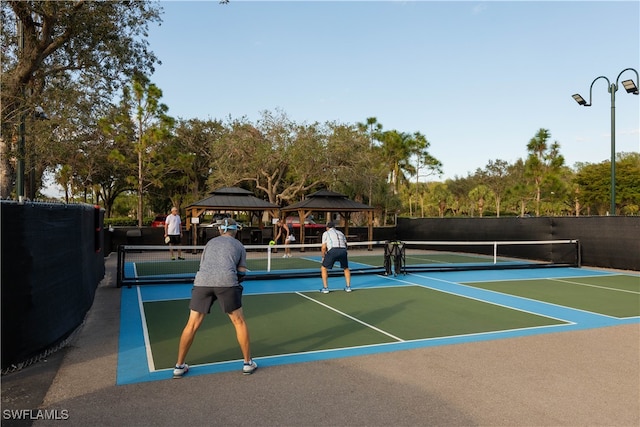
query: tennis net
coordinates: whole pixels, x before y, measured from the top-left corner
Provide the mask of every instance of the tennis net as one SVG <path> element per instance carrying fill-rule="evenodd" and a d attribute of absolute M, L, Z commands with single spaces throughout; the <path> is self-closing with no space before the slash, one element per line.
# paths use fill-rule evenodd
<path fill-rule="evenodd" d="M 544 241 L 473 241 L 455 242 L 433 241 L 374 241 L 349 243 L 349 268 L 353 274 L 372 274 L 395 275 L 415 272 L 526 268 L 580 266 L 580 244 L 578 240 L 548 240 Z M 173 246 L 173 260 L 170 246 L 150 245 L 121 245 L 118 250 L 117 273 L 117 287 L 141 284 L 189 283 L 194 281 L 204 246 Z M 289 244 L 290 256 L 285 256 L 285 245 L 246 245 L 248 274 L 246 280 L 272 279 L 304 277 L 320 277 L 321 244 Z M 338 264 L 335 269 L 329 271 L 329 276 L 343 274 Z"/>

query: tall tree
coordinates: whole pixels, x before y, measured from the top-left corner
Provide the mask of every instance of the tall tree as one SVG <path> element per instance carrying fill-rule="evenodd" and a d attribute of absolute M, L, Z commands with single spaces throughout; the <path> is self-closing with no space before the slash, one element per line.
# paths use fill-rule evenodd
<path fill-rule="evenodd" d="M 610 161 L 605 161 L 597 164 L 579 164 L 577 173 L 575 175 L 574 182 L 578 187 L 580 201 L 589 215 L 592 210 L 603 216 L 610 208 Z M 616 165 L 619 177 L 616 181 L 616 205 L 620 207 L 621 213 L 632 214 L 638 210 L 640 206 L 640 153 L 618 153 L 616 161 Z"/>
<path fill-rule="evenodd" d="M 503 196 L 509 183 L 508 178 L 508 173 L 509 163 L 503 160 L 498 159 L 494 161 L 490 160 L 483 171 L 479 169 L 476 173 L 480 175 L 482 182 L 493 192 L 496 208 L 496 216 L 500 217 L 501 201 Z"/>
<path fill-rule="evenodd" d="M 161 103 L 162 91 L 144 75 L 136 73 L 130 87 L 125 87 L 123 98 L 131 106 L 133 119 L 135 124 L 135 147 L 137 159 L 138 227 L 142 227 L 144 214 L 143 207 L 144 193 L 145 189 L 152 185 L 161 186 L 163 177 L 168 173 L 166 166 L 152 160 L 158 157 L 160 152 L 159 145 L 163 143 L 168 143 L 175 120 L 167 114 L 168 108 L 165 104 Z"/>
<path fill-rule="evenodd" d="M 468 195 L 471 200 L 475 203 L 475 207 L 477 207 L 480 218 L 484 216 L 484 211 L 485 205 L 491 201 L 495 196 L 490 188 L 482 184 L 475 187 L 470 191 Z"/>
<path fill-rule="evenodd" d="M 431 201 L 436 205 L 438 212 L 439 217 L 443 218 L 447 210 L 448 205 L 450 205 L 452 201 L 452 195 L 448 189 L 446 184 L 440 183 L 436 183 L 433 187 L 431 194 Z"/>
<path fill-rule="evenodd" d="M 369 162 L 380 155 L 380 141 L 382 137 L 383 124 L 379 123 L 377 117 L 368 117 L 365 121 L 356 123 L 357 128 L 366 136 L 369 142 L 369 149 L 366 157 Z M 374 188 L 378 187 L 375 176 L 380 172 L 379 162 L 375 161 L 374 163 L 369 163 L 364 169 L 365 171 L 374 172 L 373 174 L 367 174 L 367 191 L 369 203 L 373 205 L 374 193 Z M 384 198 L 379 199 L 383 200 Z"/>
<path fill-rule="evenodd" d="M 99 119 L 96 134 L 96 144 L 99 148 L 96 154 L 99 169 L 94 181 L 99 186 L 98 190 L 103 200 L 106 217 L 111 217 L 112 209 L 116 199 L 122 192 L 135 190 L 135 185 L 128 177 L 135 175 L 135 164 L 130 160 L 136 158 L 135 149 L 132 143 L 135 139 L 135 126 L 131 119 L 129 107 L 124 100 L 117 105 L 113 105 L 109 112 Z"/>
<path fill-rule="evenodd" d="M 216 155 L 209 181 L 210 187 L 244 184 L 263 192 L 272 204 L 283 204 L 296 200 L 310 190 L 326 182 L 329 178 L 331 171 L 328 165 L 326 146 L 326 130 L 318 124 L 307 125 L 294 123 L 281 111 L 274 112 L 264 111 L 260 120 L 255 125 L 243 120 L 236 120 L 231 123 L 229 131 L 215 144 Z"/>
<path fill-rule="evenodd" d="M 160 21 L 160 8 L 158 4 L 144 1 L 17 1 L 1 2 L 2 26 L 1 33 L 3 49 L 1 105 L 2 137 L 0 141 L 1 160 L 0 165 L 0 196 L 5 197 L 9 195 L 16 176 L 11 160 L 16 158 L 19 123 L 26 112 L 33 112 L 36 105 L 41 105 L 51 118 L 59 111 L 53 107 L 59 107 L 50 102 L 56 92 L 61 93 L 70 84 L 84 87 L 86 92 L 94 93 L 95 101 L 106 105 L 120 85 L 136 71 L 144 73 L 152 72 L 157 59 L 149 49 L 146 37 L 149 24 Z"/>
<path fill-rule="evenodd" d="M 188 120 L 180 120 L 175 129 L 173 138 L 168 139 L 168 144 L 163 145 L 157 160 L 167 168 L 161 186 L 152 185 L 149 189 L 148 196 L 151 204 L 156 212 L 167 212 L 171 206 L 181 206 L 187 203 L 194 202 L 206 194 L 206 184 L 211 165 L 218 156 L 214 149 L 216 141 L 220 140 L 227 131 L 221 122 L 216 120 L 207 120 L 192 119 Z"/>
<path fill-rule="evenodd" d="M 530 141 L 527 146 L 529 154 L 525 163 L 525 171 L 526 175 L 532 178 L 535 188 L 535 210 L 536 216 L 540 216 L 540 208 L 542 189 L 545 183 L 548 183 L 557 177 L 557 173 L 564 164 L 564 159 L 559 150 L 560 146 L 557 140 L 550 145 L 548 142 L 551 136 L 549 130 L 541 128 Z"/>

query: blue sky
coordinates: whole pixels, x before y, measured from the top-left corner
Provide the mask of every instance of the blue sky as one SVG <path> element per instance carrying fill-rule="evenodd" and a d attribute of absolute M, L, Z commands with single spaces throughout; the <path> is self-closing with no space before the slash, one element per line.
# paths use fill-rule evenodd
<path fill-rule="evenodd" d="M 162 62 L 150 79 L 161 88 L 171 116 L 182 118 L 221 119 L 246 117 L 255 122 L 263 111 L 283 110 L 296 123 L 334 121 L 353 124 L 375 116 L 386 130 L 423 133 L 431 144 L 429 152 L 443 163 L 444 175 L 425 179 L 434 180 L 465 176 L 497 158 L 511 162 L 527 156 L 526 145 L 541 127 L 550 130 L 553 141 L 557 141 L 569 167 L 578 162 L 598 163 L 611 157 L 611 101 L 606 80 L 600 79 L 593 86 L 593 107 L 580 107 L 570 96 L 577 92 L 588 100 L 591 82 L 600 75 L 615 83 L 619 73 L 628 67 L 640 71 L 640 2 L 546 1 L 525 2 L 399 1 L 233 1 L 224 6 L 215 1 L 160 1 L 164 10 L 162 26 L 151 28 L 149 42 Z M 640 151 L 640 96 L 628 95 L 621 86 L 616 95 L 616 152 Z M 621 75 L 620 81 L 632 78 L 638 84 L 635 73 L 628 71 Z"/>

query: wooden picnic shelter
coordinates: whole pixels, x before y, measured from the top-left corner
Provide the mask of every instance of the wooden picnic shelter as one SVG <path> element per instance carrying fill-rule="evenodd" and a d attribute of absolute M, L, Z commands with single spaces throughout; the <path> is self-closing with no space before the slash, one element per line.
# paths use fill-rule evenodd
<path fill-rule="evenodd" d="M 252 218 L 257 216 L 257 221 L 261 223 L 262 216 L 265 211 L 275 218 L 279 217 L 280 211 L 279 206 L 254 196 L 252 192 L 238 187 L 224 187 L 211 192 L 209 196 L 186 207 L 186 228 L 188 231 L 193 224 L 192 218 L 199 218 L 208 211 L 225 212 L 247 212 Z M 193 237 L 194 245 L 197 240 L 195 231 Z"/>
<path fill-rule="evenodd" d="M 281 212 L 285 214 L 293 212 L 297 213 L 300 220 L 300 241 L 305 243 L 305 227 L 303 225 L 307 217 L 313 212 L 339 213 L 345 220 L 344 227 L 344 234 L 349 236 L 349 225 L 351 214 L 355 212 L 366 212 L 367 216 L 368 234 L 368 241 L 373 241 L 373 214 L 375 209 L 371 206 L 351 200 L 345 195 L 324 189 L 306 196 L 304 200 L 290 205 L 281 209 Z"/>

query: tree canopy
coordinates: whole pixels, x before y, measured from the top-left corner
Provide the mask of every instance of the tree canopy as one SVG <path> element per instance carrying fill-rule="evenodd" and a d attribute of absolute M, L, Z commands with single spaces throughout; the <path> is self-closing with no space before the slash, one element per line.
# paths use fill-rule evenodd
<path fill-rule="evenodd" d="M 16 178 L 15 165 L 9 160 L 22 154 L 17 152 L 19 125 L 25 115 L 29 121 L 38 105 L 47 106 L 46 113 L 51 119 L 48 127 L 63 126 L 58 135 L 69 138 L 97 127 L 91 117 L 102 117 L 110 101 L 134 73 L 152 74 L 157 60 L 145 38 L 150 24 L 160 21 L 160 9 L 157 3 L 142 1 L 20 1 L 1 2 L 3 59 L 2 64 L 2 129 L 0 174 L 1 178 L 0 197 L 9 196 Z M 29 133 L 27 152 L 36 150 L 37 139 L 42 135 Z M 56 166 L 51 164 L 30 164 L 28 168 L 38 168 L 38 175 L 42 174 L 43 168 Z M 70 124 L 78 128 L 71 131 Z"/>
<path fill-rule="evenodd" d="M 516 215 L 563 215 L 606 214 L 609 199 L 610 163 L 565 165 L 559 141 L 551 141 L 551 130 L 540 127 L 529 141 L 522 141 L 524 157 L 512 163 L 496 158 L 467 176 L 440 181 L 443 164 L 429 153 L 432 141 L 416 130 L 388 129 L 373 115 L 358 123 L 325 122 L 298 123 L 290 119 L 284 111 L 264 111 L 254 123 L 243 117 L 223 120 L 175 119 L 169 115 L 171 107 L 162 103 L 162 89 L 152 82 L 154 67 L 159 62 L 146 41 L 149 26 L 160 21 L 160 4 L 144 1 L 100 1 L 78 0 L 74 1 L 7 1 L 1 3 L 3 56 L 2 67 L 2 138 L 0 142 L 0 197 L 10 196 L 16 182 L 16 163 L 27 163 L 32 198 L 43 185 L 43 176 L 52 176 L 64 191 L 66 200 L 82 200 L 104 205 L 108 214 L 135 216 L 141 226 L 144 216 L 193 202 L 219 187 L 240 186 L 271 202 L 283 206 L 300 200 L 307 194 L 325 187 L 376 207 L 376 223 L 385 224 L 395 216 Z M 640 162 L 639 153 L 617 153 L 616 214 L 637 215 L 640 209 Z M 41 105 L 47 116 L 35 113 Z M 136 203 L 121 202 L 135 196 Z"/>

